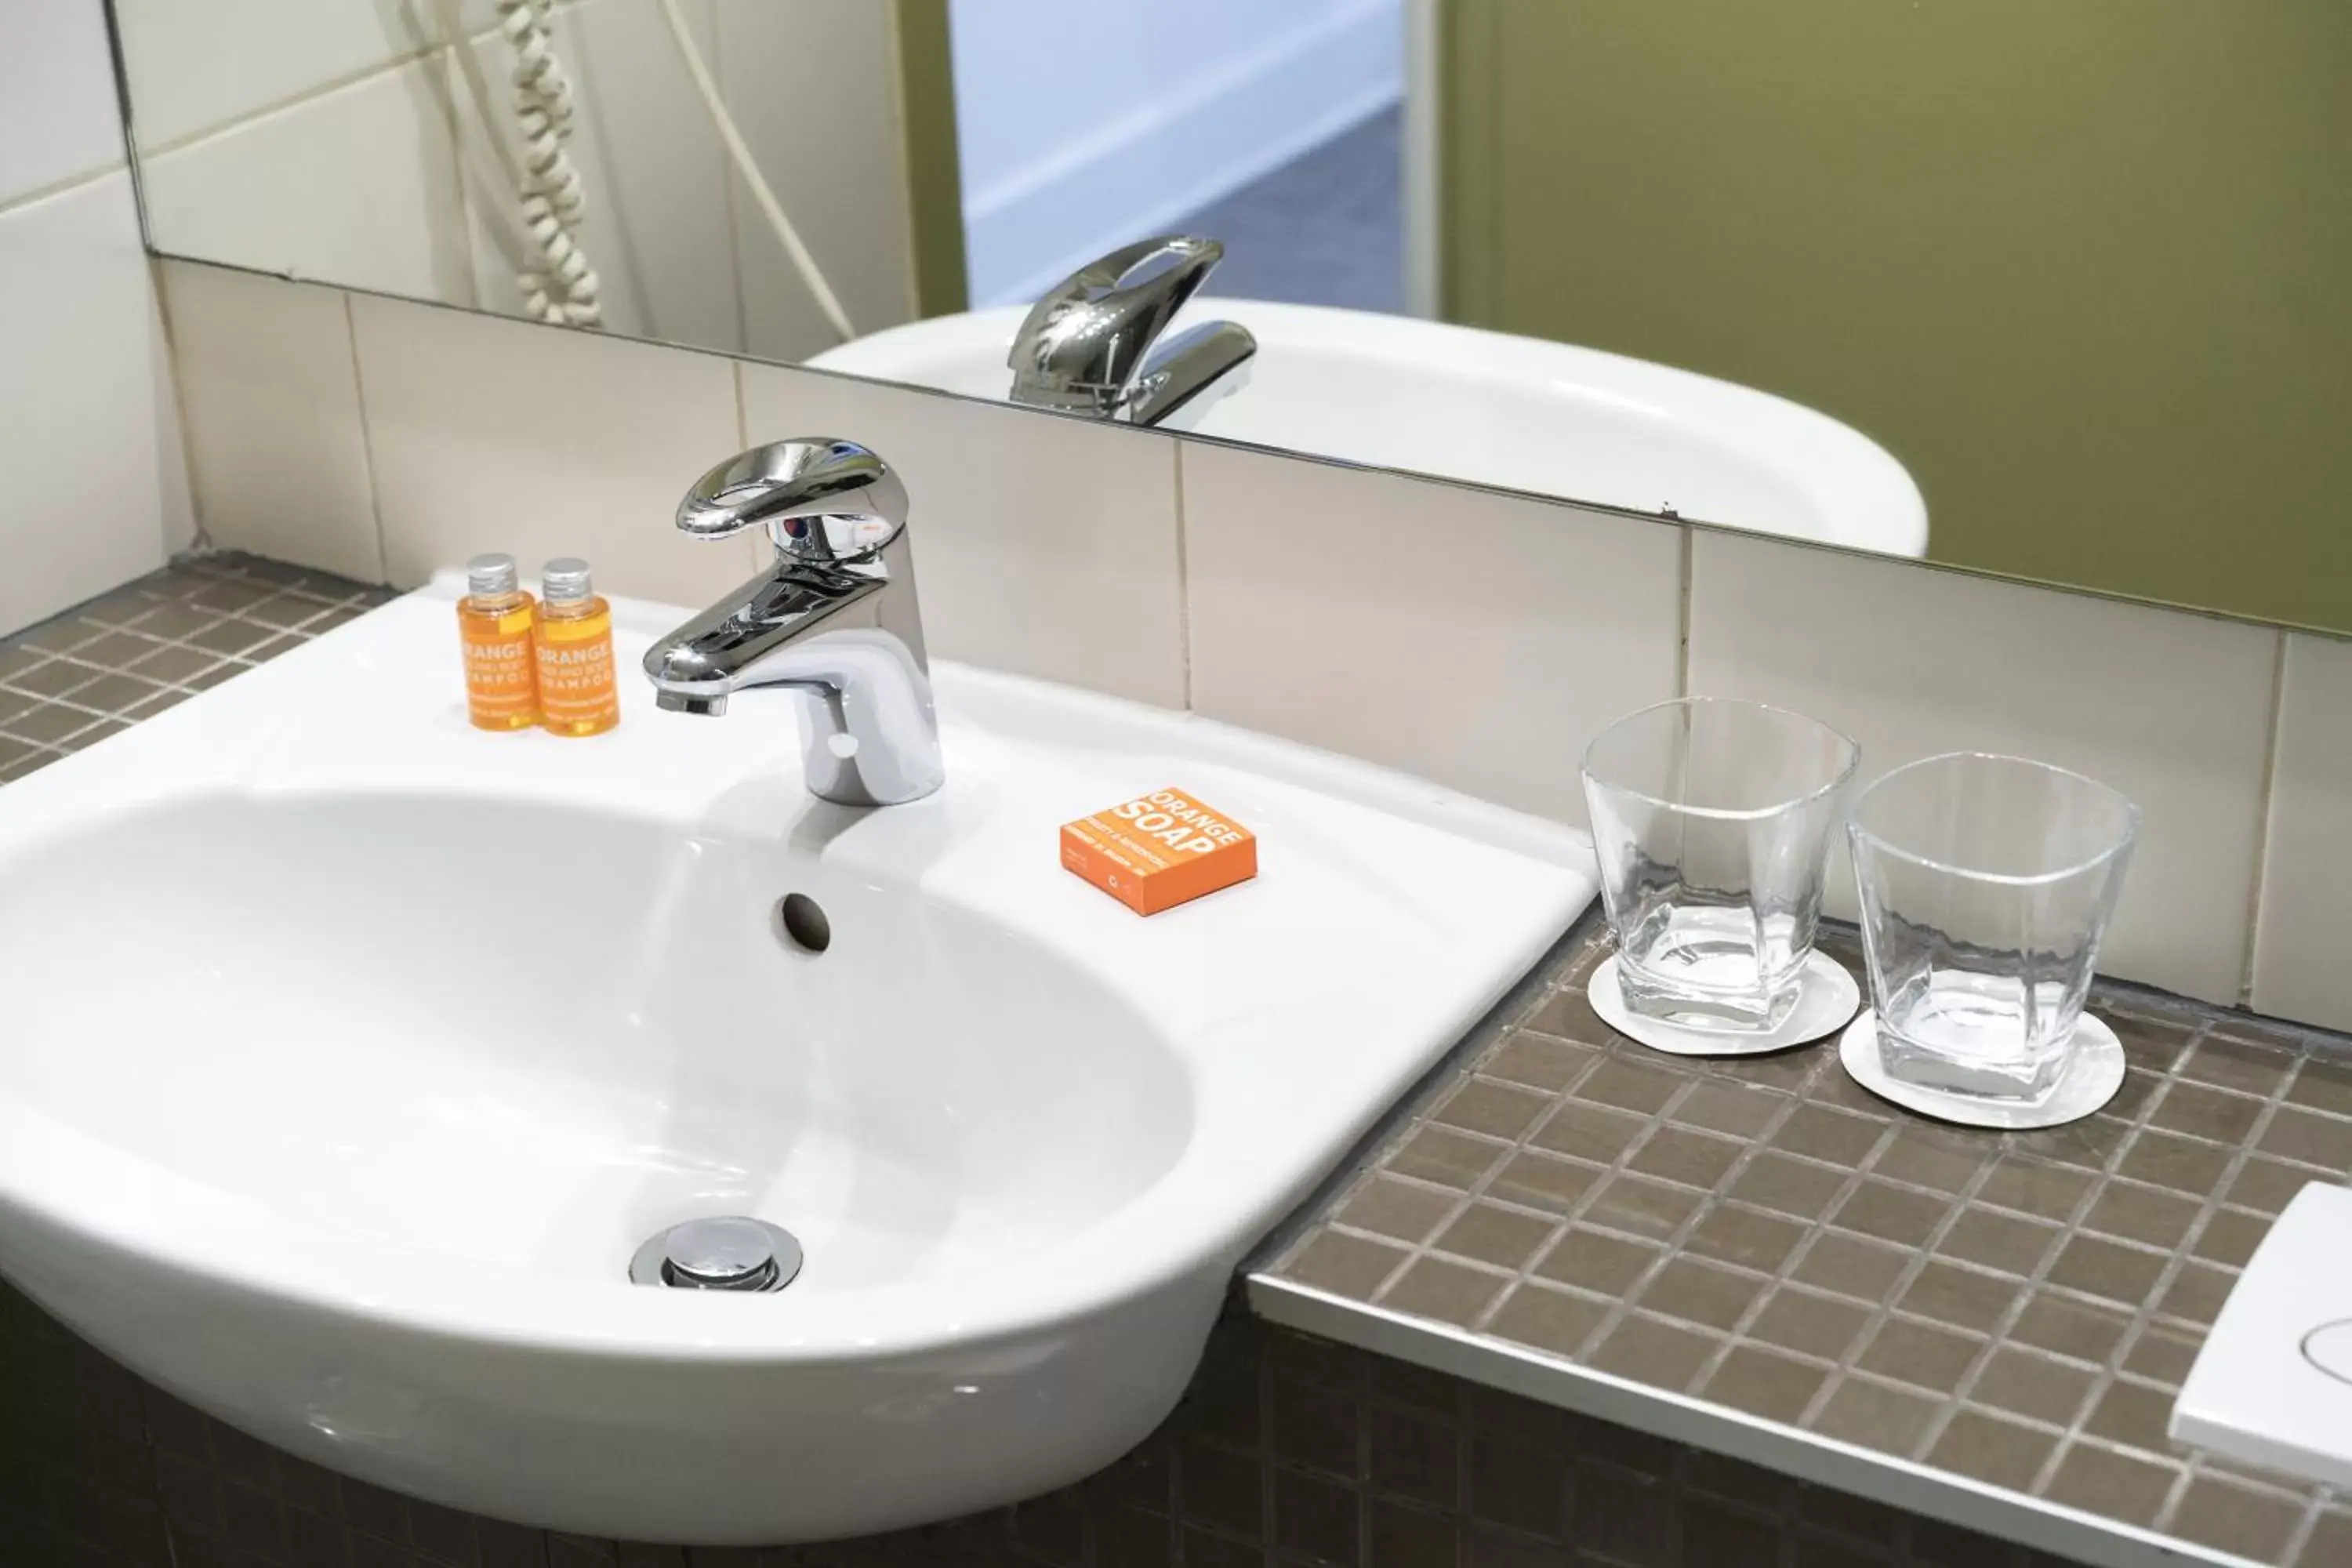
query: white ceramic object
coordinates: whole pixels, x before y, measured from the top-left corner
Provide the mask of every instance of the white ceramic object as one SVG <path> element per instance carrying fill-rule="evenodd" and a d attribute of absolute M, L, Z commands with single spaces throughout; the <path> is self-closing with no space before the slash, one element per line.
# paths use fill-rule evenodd
<path fill-rule="evenodd" d="M 1618 975 L 1619 954 L 1612 952 L 1587 981 L 1588 1000 L 1603 1022 L 1643 1045 L 1673 1055 L 1694 1057 L 1738 1057 L 1768 1054 L 1826 1037 L 1848 1024 L 1860 1004 L 1860 989 L 1852 973 L 1817 948 L 1809 953 L 1800 975 L 1800 992 L 1792 1010 L 1776 1029 L 1754 1034 L 1686 1027 L 1634 1014 L 1625 1004 Z"/>
<path fill-rule="evenodd" d="M 1864 1010 L 1840 1038 L 1840 1060 L 1845 1071 L 1864 1088 L 1902 1108 L 1954 1124 L 2005 1131 L 2028 1131 L 2063 1125 L 2093 1114 L 2113 1099 L 2124 1081 L 2127 1061 L 2118 1037 L 2107 1024 L 2085 1011 L 2076 1025 L 2073 1057 L 2049 1097 L 2036 1104 L 2006 1105 L 1979 1097 L 1946 1093 L 1897 1079 L 1885 1071 L 1879 1049 L 1875 1011 Z"/>
<path fill-rule="evenodd" d="M 1193 426 L 1201 434 L 1353 462 L 1601 504 L 1898 555 L 1923 556 L 1929 532 L 1924 499 L 1906 469 L 1892 455 L 1845 424 L 1778 396 L 1698 374 L 1586 348 L 1412 318 L 1337 309 L 1210 297 L 1193 300 L 1170 329 L 1223 318 L 1246 325 L 1260 342 L 1246 387 L 1214 403 Z M 937 318 L 880 331 L 814 357 L 813 367 L 1000 400 L 1010 385 L 1006 353 L 1026 310 L 1017 306 Z"/>
<path fill-rule="evenodd" d="M 920 804 L 861 813 L 814 802 L 800 786 L 791 704 L 747 693 L 719 720 L 661 713 L 630 678 L 619 730 L 589 741 L 476 732 L 464 722 L 449 587 L 436 585 L 0 792 L 0 1270 L 72 1327 L 160 1384 L 248 1433 L 344 1472 L 457 1508 L 601 1536 L 706 1542 L 779 1542 L 879 1531 L 1038 1493 L 1100 1468 L 1153 1429 L 1187 1384 L 1237 1259 L 1558 937 L 1594 892 L 1581 836 L 1396 775 L 1174 713 L 947 666 L 938 675 L 949 783 Z M 1057 825 L 1169 784 L 1189 788 L 1257 832 L 1257 879 L 1146 921 L 1059 868 Z M 680 1219 L 730 1212 L 774 1220 L 805 1245 L 805 1269 L 781 1295 L 739 1296 L 633 1287 L 624 1274 L 639 1242 Z M 773 907 L 797 890 L 830 915 L 832 947 L 814 957 L 779 938 Z M 623 603 L 615 641 L 625 672 L 682 611 Z"/>
<path fill-rule="evenodd" d="M 2271 1227 L 2223 1303 L 2174 1405 L 2168 1433 L 2176 1441 L 2339 1487 L 2352 1486 L 2352 1252 L 2344 1243 L 2352 1230 L 2352 1189 L 2317 1179 L 2296 1194 Z"/>

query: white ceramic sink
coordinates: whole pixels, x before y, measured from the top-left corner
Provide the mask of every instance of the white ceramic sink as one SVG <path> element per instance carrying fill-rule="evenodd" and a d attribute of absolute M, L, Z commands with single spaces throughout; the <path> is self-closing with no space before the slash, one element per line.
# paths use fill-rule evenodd
<path fill-rule="evenodd" d="M 464 724 L 447 590 L 425 590 L 0 793 L 0 1270 L 101 1348 L 225 1421 L 333 1468 L 450 1506 L 603 1536 L 683 1542 L 782 1542 L 879 1530 L 1011 1500 L 1098 1469 L 1150 1432 L 1188 1381 L 1235 1262 L 1570 921 L 1592 893 L 1581 837 L 1399 776 L 1179 715 L 946 666 L 938 674 L 949 782 L 919 804 L 856 813 L 803 793 L 787 700 L 749 693 L 720 720 L 660 713 L 633 683 L 618 731 L 587 742 L 476 732 Z M 1059 823 L 1170 784 L 1190 789 L 1260 835 L 1258 879 L 1145 921 L 1058 867 Z M 802 1276 L 772 1296 L 669 1290 L 625 1281 L 636 1244 L 676 1221 L 743 1213 L 788 1227 L 807 1249 Z M 793 891 L 822 905 L 834 938 L 821 955 L 788 944 L 772 911 Z M 622 667 L 682 612 L 622 605 Z"/>
<path fill-rule="evenodd" d="M 1892 455 L 1853 428 L 1807 407 L 1748 387 L 1600 351 L 1416 319 L 1334 309 L 1202 297 L 1179 313 L 1170 332 L 1215 318 L 1239 321 L 1260 340 L 1246 386 L 1212 404 L 1188 428 L 1211 436 L 1339 459 L 1899 555 L 1925 555 L 1929 533 L 1926 504 L 1908 473 Z M 1006 353 L 1027 310 L 1017 306 L 937 318 L 877 332 L 810 360 L 818 368 L 1001 400 L 1011 384 Z"/>

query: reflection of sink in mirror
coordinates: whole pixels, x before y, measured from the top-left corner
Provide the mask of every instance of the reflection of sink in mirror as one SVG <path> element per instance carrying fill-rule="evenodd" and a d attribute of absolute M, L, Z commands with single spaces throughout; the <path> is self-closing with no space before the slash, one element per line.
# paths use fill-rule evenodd
<path fill-rule="evenodd" d="M 1045 1492 L 1108 1466 L 1159 1425 L 1190 1379 L 1240 1257 L 1575 919 L 1593 889 L 1582 836 L 1383 772 L 1172 712 L 937 665 L 945 784 L 912 804 L 855 811 L 803 789 L 789 693 L 738 689 L 724 721 L 658 710 L 648 682 L 624 687 L 622 725 L 591 742 L 472 731 L 455 684 L 452 591 L 425 590 L 0 792 L 0 1270 L 69 1326 L 154 1382 L 244 1431 L 349 1475 L 470 1510 L 605 1537 L 760 1544 L 880 1530 Z M 1058 825 L 1172 783 L 1194 790 L 1258 834 L 1259 879 L 1145 920 L 1061 868 Z M 779 1294 L 751 1296 L 631 1284 L 636 1252 L 685 1221 L 738 1215 L 790 1231 L 804 1261 Z M 684 610 L 615 602 L 615 651 L 631 667 Z"/>
<path fill-rule="evenodd" d="M 1246 386 L 1212 405 L 1193 427 L 1204 435 L 1361 463 L 1901 555 L 1925 554 L 1928 525 L 1924 500 L 1902 464 L 1859 432 L 1820 413 L 1748 387 L 1602 352 L 1433 321 L 1336 309 L 1202 297 L 1177 317 L 1172 331 L 1215 319 L 1239 321 L 1260 343 Z M 1027 310 L 1018 306 L 936 318 L 877 332 L 810 360 L 817 368 L 1002 399 L 1012 381 L 1005 354 Z"/>

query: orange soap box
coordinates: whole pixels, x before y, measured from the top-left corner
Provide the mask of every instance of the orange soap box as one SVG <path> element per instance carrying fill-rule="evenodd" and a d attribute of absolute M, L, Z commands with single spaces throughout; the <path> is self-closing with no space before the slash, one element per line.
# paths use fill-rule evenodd
<path fill-rule="evenodd" d="M 1150 915 L 1255 877 L 1257 868 L 1255 838 L 1246 829 L 1180 790 L 1162 789 L 1061 826 L 1061 862 L 1069 870 L 1143 915 Z"/>

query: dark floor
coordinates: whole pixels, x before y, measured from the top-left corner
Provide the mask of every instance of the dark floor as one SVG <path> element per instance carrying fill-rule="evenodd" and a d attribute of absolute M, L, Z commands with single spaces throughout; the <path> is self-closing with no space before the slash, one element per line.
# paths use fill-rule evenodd
<path fill-rule="evenodd" d="M 140 1382 L 0 1282 L 0 1566 L 19 1568 L 2064 1568 L 2062 1563 L 1886 1507 L 1266 1324 L 1235 1305 L 1220 1324 L 1182 1406 L 1135 1452 L 1078 1486 L 1010 1509 L 881 1538 L 800 1548 L 694 1549 L 593 1540 L 512 1526 L 405 1499 L 273 1450 Z"/>
<path fill-rule="evenodd" d="M 19 778 L 339 625 L 392 596 L 392 591 L 234 553 L 185 560 L 0 641 L 0 784 Z"/>
<path fill-rule="evenodd" d="M 1387 110 L 1182 221 L 1177 229 L 1222 239 L 1228 253 L 1202 291 L 1206 294 L 1399 313 L 1404 310 L 1402 107 Z"/>

